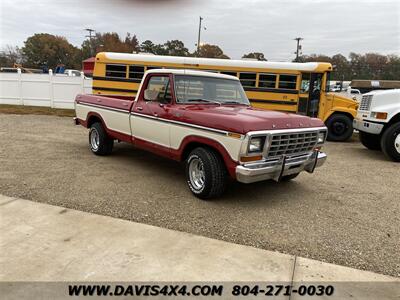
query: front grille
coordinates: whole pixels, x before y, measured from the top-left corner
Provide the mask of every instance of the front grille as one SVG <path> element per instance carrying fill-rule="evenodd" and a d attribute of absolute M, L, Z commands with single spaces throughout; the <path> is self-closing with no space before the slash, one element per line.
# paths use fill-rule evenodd
<path fill-rule="evenodd" d="M 277 134 L 272 135 L 271 143 L 268 152 L 267 157 L 270 158 L 276 157 L 284 155 L 288 155 L 292 156 L 294 155 L 301 154 L 312 151 L 316 145 L 318 141 L 318 132 L 315 131 L 311 132 L 289 133 Z"/>
<path fill-rule="evenodd" d="M 361 97 L 363 98 L 362 99 L 359 108 L 359 110 L 365 111 L 369 111 L 370 109 L 372 99 L 373 95 L 365 95 Z"/>

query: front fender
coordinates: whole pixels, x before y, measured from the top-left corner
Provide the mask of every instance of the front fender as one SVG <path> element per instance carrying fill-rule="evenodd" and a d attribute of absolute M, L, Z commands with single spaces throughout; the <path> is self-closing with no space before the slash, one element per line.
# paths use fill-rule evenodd
<path fill-rule="evenodd" d="M 357 102 L 349 98 L 334 94 L 328 94 L 327 96 L 328 100 L 330 98 L 332 105 L 330 109 L 325 115 L 323 120 L 324 122 L 334 113 L 340 112 L 351 115 L 353 119 L 355 118 L 357 114 L 358 104 Z"/>
<path fill-rule="evenodd" d="M 182 141 L 178 150 L 173 150 L 172 157 L 173 155 L 176 160 L 183 161 L 185 152 L 191 144 L 196 144 L 205 145 L 217 151 L 221 156 L 229 173 L 232 178 L 236 178 L 235 170 L 238 163 L 233 160 L 225 147 L 219 141 L 206 137 L 199 136 L 195 135 L 186 136 Z"/>

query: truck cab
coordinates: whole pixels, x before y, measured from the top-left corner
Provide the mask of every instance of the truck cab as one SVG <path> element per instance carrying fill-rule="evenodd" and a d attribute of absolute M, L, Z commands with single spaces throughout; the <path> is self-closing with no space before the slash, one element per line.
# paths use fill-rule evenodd
<path fill-rule="evenodd" d="M 382 150 L 385 155 L 390 159 L 397 162 L 400 162 L 400 89 L 391 89 L 393 90 L 372 91 L 363 95 L 358 111 L 357 116 L 354 120 L 354 128 L 358 130 L 361 143 L 367 148 L 373 150 Z"/>

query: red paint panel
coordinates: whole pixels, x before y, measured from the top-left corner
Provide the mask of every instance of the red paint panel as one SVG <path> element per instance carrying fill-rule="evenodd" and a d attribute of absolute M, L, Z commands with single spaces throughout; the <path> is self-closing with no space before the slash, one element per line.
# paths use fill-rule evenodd
<path fill-rule="evenodd" d="M 149 142 L 148 141 L 136 138 L 133 138 L 133 142 L 134 146 L 148 151 L 164 157 L 171 158 L 171 152 L 170 148 Z"/>
<path fill-rule="evenodd" d="M 99 105 L 99 106 L 103 106 L 106 108 L 112 108 L 117 109 L 124 110 L 128 112 L 130 111 L 133 104 L 133 101 L 129 100 L 125 100 L 117 98 L 107 97 L 92 95 L 78 95 L 76 99 L 76 103 Z"/>
<path fill-rule="evenodd" d="M 318 119 L 294 114 L 275 111 L 268 111 L 241 105 L 223 105 L 203 104 L 189 105 L 177 104 L 171 109 L 173 115 L 178 116 L 173 119 L 183 122 L 233 132 L 244 134 L 250 131 L 288 129 L 302 128 L 319 127 L 324 126 L 324 123 Z"/>

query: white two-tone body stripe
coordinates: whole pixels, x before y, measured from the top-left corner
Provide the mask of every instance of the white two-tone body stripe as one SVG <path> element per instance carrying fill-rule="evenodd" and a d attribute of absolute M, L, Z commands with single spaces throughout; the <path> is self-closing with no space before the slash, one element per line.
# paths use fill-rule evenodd
<path fill-rule="evenodd" d="M 172 120 L 165 119 L 153 116 L 128 111 L 119 109 L 111 108 L 96 104 L 76 103 L 76 114 L 79 119 L 86 120 L 89 113 L 94 112 L 98 113 L 103 119 L 107 128 L 122 133 L 165 147 L 171 148 L 175 150 L 179 149 L 184 139 L 189 136 L 198 136 L 210 139 L 216 141 L 224 147 L 234 161 L 238 161 L 242 143 L 244 138 L 243 134 L 239 138 L 228 135 L 228 131 Z"/>
<path fill-rule="evenodd" d="M 143 118 L 147 118 L 155 120 L 162 122 L 179 125 L 198 129 L 206 131 L 208 131 L 224 135 L 228 135 L 228 131 L 221 130 L 209 127 L 206 127 L 189 123 L 172 120 L 157 117 L 149 115 L 138 113 L 131 112 L 131 116 L 132 115 Z"/>

